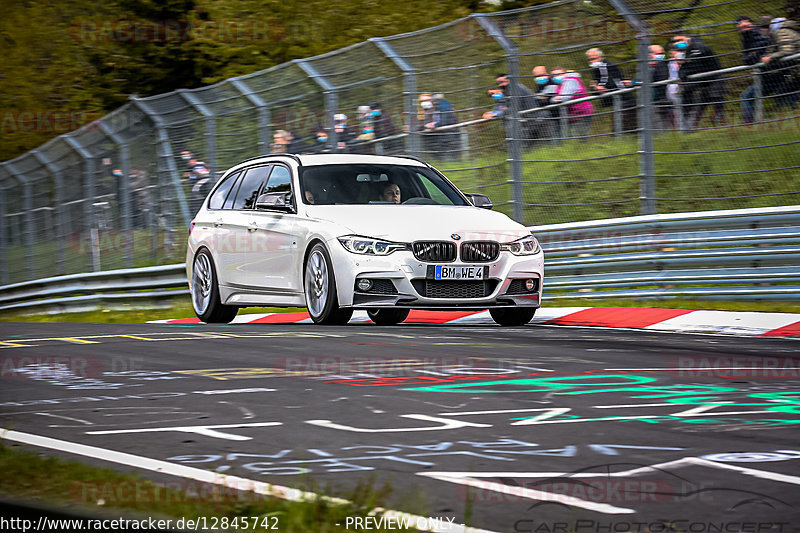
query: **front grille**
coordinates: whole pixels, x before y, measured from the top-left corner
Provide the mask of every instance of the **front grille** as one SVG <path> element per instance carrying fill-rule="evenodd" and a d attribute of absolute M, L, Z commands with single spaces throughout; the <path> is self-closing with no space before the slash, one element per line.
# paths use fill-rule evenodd
<path fill-rule="evenodd" d="M 421 261 L 432 262 L 451 262 L 455 260 L 456 256 L 456 247 L 454 243 L 443 241 L 419 241 L 413 243 L 413 250 L 415 258 Z"/>
<path fill-rule="evenodd" d="M 461 244 L 461 261 L 466 262 L 489 262 L 494 260 L 498 257 L 500 248 L 498 242 L 488 241 L 472 241 Z"/>
<path fill-rule="evenodd" d="M 414 288 L 421 296 L 431 298 L 445 298 L 449 299 L 470 298 L 481 298 L 490 296 L 497 284 L 497 280 L 434 280 L 418 279 L 412 281 Z"/>
<path fill-rule="evenodd" d="M 526 290 L 525 285 L 526 279 L 513 279 L 509 285 L 507 289 L 505 294 L 509 295 L 528 294 L 534 293 L 538 291 L 539 287 L 539 280 L 536 278 L 526 278 L 529 279 L 533 279 L 534 283 L 534 288 L 530 291 Z"/>

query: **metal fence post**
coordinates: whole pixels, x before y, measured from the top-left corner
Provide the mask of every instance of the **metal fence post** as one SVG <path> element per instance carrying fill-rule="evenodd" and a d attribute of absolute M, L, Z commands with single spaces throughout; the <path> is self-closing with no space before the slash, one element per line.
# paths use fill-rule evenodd
<path fill-rule="evenodd" d="M 165 124 L 162 118 L 144 102 L 136 97 L 131 97 L 131 101 L 135 105 L 147 115 L 155 125 L 157 132 L 157 143 L 160 151 L 158 165 L 159 169 L 163 168 L 161 162 L 162 158 L 165 160 L 167 168 L 166 170 L 175 189 L 180 211 L 185 225 L 188 226 L 191 220 L 193 214 L 189 212 L 189 207 L 182 187 Z"/>
<path fill-rule="evenodd" d="M 335 127 L 334 115 L 338 109 L 338 96 L 335 87 L 310 64 L 305 60 L 295 60 L 294 62 L 322 89 L 325 99 L 325 112 L 329 129 L 328 134 L 328 142 L 330 150 L 335 153 L 337 149 L 338 143 Z"/>
<path fill-rule="evenodd" d="M 499 29 L 495 23 L 483 14 L 472 14 L 475 19 L 487 33 L 491 37 L 502 47 L 505 52 L 508 71 L 510 96 L 508 109 L 506 110 L 505 117 L 512 184 L 512 216 L 515 221 L 522 223 L 524 219 L 524 194 L 522 180 L 522 130 L 520 121 L 521 101 L 522 95 L 516 94 L 516 88 L 520 81 L 520 73 L 518 51 L 517 46 Z"/>
<path fill-rule="evenodd" d="M 193 94 L 189 91 L 184 89 L 178 89 L 176 92 L 204 117 L 206 129 L 206 149 L 207 153 L 203 160 L 207 163 L 207 167 L 211 176 L 215 176 L 218 168 L 217 161 L 216 126 L 216 115 Z"/>
<path fill-rule="evenodd" d="M 120 136 L 113 131 L 105 122 L 101 121 L 99 125 L 101 131 L 118 146 L 121 163 L 121 170 L 123 175 L 121 188 L 119 190 L 121 196 L 118 200 L 121 208 L 122 227 L 124 236 L 125 263 L 128 268 L 133 267 L 133 246 L 131 196 L 130 175 L 130 153 L 128 143 Z"/>
<path fill-rule="evenodd" d="M 26 251 L 26 272 L 29 279 L 35 279 L 34 248 L 35 244 L 33 230 L 34 226 L 32 212 L 33 207 L 32 196 L 32 187 L 30 181 L 21 173 L 16 169 L 12 163 L 6 162 L 6 168 L 23 187 L 24 194 L 23 199 L 24 218 L 25 222 L 24 239 Z"/>
<path fill-rule="evenodd" d="M 64 192 L 63 177 L 60 169 L 53 164 L 51 160 L 44 155 L 39 149 L 34 149 L 32 154 L 42 165 L 46 167 L 53 179 L 55 187 L 55 210 L 56 214 L 55 227 L 56 244 L 57 248 L 56 255 L 56 270 L 57 274 L 66 274 L 65 261 L 65 243 L 67 239 L 66 228 L 66 215 L 64 207 L 65 197 Z"/>
<path fill-rule="evenodd" d="M 612 95 L 613 109 L 613 117 L 615 138 L 620 138 L 622 135 L 623 126 L 622 113 L 623 113 L 620 94 Z"/>
<path fill-rule="evenodd" d="M 406 151 L 411 155 L 418 155 L 420 150 L 420 134 L 414 127 L 414 116 L 416 113 L 416 100 L 418 93 L 416 71 L 414 67 L 398 54 L 391 45 L 381 38 L 371 39 L 384 54 L 389 59 L 403 71 L 403 88 L 404 121 L 408 134 L 405 139 Z"/>
<path fill-rule="evenodd" d="M 753 118 L 755 122 L 762 122 L 764 119 L 763 94 L 763 80 L 760 69 L 753 69 L 754 97 L 754 113 Z"/>
<path fill-rule="evenodd" d="M 270 143 L 271 133 L 270 128 L 271 124 L 270 109 L 264 100 L 248 86 L 244 80 L 237 78 L 231 80 L 233 86 L 250 102 L 258 108 L 258 145 L 260 154 L 266 154 L 270 152 Z"/>
<path fill-rule="evenodd" d="M 636 32 L 638 45 L 637 50 L 637 74 L 642 83 L 639 92 L 639 118 L 640 188 L 641 210 L 642 214 L 654 214 L 656 210 L 655 198 L 656 194 L 655 183 L 653 131 L 652 80 L 651 72 L 649 66 L 649 54 L 650 36 L 646 24 L 642 18 L 632 10 L 625 0 L 609 0 L 610 3 Z M 614 95 L 615 121 L 615 131 L 619 137 L 622 130 L 622 118 L 619 112 L 620 96 Z"/>
<path fill-rule="evenodd" d="M 560 106 L 558 109 L 559 115 L 559 119 L 560 139 L 565 140 L 569 136 L 568 117 L 568 111 L 566 106 Z"/>
<path fill-rule="evenodd" d="M 95 219 L 94 202 L 96 196 L 95 189 L 95 168 L 93 155 L 85 148 L 71 135 L 67 134 L 62 137 L 84 161 L 85 169 L 84 196 L 84 215 L 86 218 L 86 227 L 90 241 L 89 267 L 93 271 L 100 271 L 99 243 L 96 234 L 97 228 Z"/>

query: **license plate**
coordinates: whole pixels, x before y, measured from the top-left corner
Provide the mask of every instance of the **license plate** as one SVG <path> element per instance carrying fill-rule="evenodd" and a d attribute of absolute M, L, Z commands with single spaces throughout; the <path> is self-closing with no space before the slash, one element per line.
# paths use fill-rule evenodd
<path fill-rule="evenodd" d="M 439 280 L 481 280 L 485 279 L 484 272 L 484 266 L 435 266 L 434 279 Z"/>

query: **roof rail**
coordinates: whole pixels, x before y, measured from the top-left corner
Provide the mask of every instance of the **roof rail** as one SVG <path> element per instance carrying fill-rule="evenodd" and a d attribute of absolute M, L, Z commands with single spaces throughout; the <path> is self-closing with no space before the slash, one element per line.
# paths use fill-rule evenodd
<path fill-rule="evenodd" d="M 302 164 L 297 154 L 285 153 L 269 153 L 245 159 L 237 164 L 240 164 L 262 158 L 266 157 L 283 156 L 291 158 L 295 160 L 298 164 Z"/>

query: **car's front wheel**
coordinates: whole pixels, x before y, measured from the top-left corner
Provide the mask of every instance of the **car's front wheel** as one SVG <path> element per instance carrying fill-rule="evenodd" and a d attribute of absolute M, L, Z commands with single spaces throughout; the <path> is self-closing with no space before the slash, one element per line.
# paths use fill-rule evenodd
<path fill-rule="evenodd" d="M 401 323 L 409 316 L 409 309 L 375 309 L 373 310 L 368 310 L 368 316 L 376 325 L 385 326 L 395 325 Z"/>
<path fill-rule="evenodd" d="M 203 247 L 195 256 L 192 273 L 192 302 L 196 315 L 205 323 L 229 323 L 236 315 L 239 307 L 223 305 L 220 298 L 217 275 L 211 253 Z"/>
<path fill-rule="evenodd" d="M 352 309 L 339 307 L 335 278 L 329 254 L 324 245 L 318 243 L 311 250 L 306 261 L 304 280 L 305 300 L 310 316 L 315 323 L 325 325 L 346 325 L 353 313 Z"/>
<path fill-rule="evenodd" d="M 536 308 L 494 308 L 489 310 L 492 319 L 498 324 L 502 326 L 521 326 L 526 324 L 532 319 L 536 312 Z"/>

